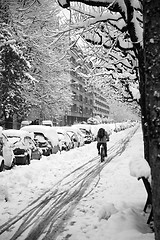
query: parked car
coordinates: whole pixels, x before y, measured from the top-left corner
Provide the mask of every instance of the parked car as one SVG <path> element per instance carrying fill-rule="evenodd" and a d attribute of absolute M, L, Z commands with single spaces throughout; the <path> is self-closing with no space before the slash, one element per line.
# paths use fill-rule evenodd
<path fill-rule="evenodd" d="M 59 141 L 59 145 L 60 151 L 64 150 L 67 151 L 71 149 L 73 145 L 70 137 L 67 133 L 66 130 L 61 127 L 53 127 L 57 132 Z"/>
<path fill-rule="evenodd" d="M 33 139 L 33 134 L 30 133 L 26 131 L 11 129 L 7 129 L 9 130 L 3 130 L 3 133 L 7 136 L 9 140 L 12 145 L 12 147 L 15 157 L 16 161 L 16 165 L 28 165 L 32 159 L 40 159 L 42 155 L 42 154 L 41 150 L 37 147 Z"/>
<path fill-rule="evenodd" d="M 0 128 L 0 172 L 4 170 L 5 169 L 11 169 L 15 164 L 15 157 L 13 151 L 12 146 L 7 137 L 3 132 L 2 128 Z"/>
<path fill-rule="evenodd" d="M 64 129 L 70 137 L 72 142 L 72 148 L 75 147 L 79 147 L 84 145 L 84 137 L 82 133 L 81 131 L 80 133 L 80 130 L 74 127 L 66 126 L 62 127 L 62 129 Z"/>
<path fill-rule="evenodd" d="M 26 120 L 21 122 L 21 127 L 27 126 L 31 124 L 33 122 L 29 120 Z"/>
<path fill-rule="evenodd" d="M 92 143 L 90 142 L 94 141 L 94 133 L 92 131 L 91 125 L 87 124 L 76 124 L 74 125 L 73 126 L 73 127 L 77 127 L 81 132 L 83 132 L 85 140 L 85 143 Z"/>
<path fill-rule="evenodd" d="M 42 123 L 42 125 L 53 127 L 53 124 L 51 120 L 43 120 Z"/>
<path fill-rule="evenodd" d="M 0 155 L 0 171 L 1 173 L 4 169 L 4 161 L 5 161 L 2 155 Z"/>
<path fill-rule="evenodd" d="M 49 141 L 44 135 L 43 133 L 35 132 L 34 135 L 34 139 L 39 147 L 42 151 L 42 154 L 45 156 L 50 156 L 48 155 L 52 154 L 52 147 Z"/>
<path fill-rule="evenodd" d="M 70 128 L 73 132 L 74 130 L 75 135 L 76 134 L 78 138 L 78 147 L 84 146 L 85 142 L 85 137 L 84 133 L 81 132 L 83 131 L 79 131 L 81 130 L 77 127 L 73 125 L 74 126 L 70 126 Z"/>
<path fill-rule="evenodd" d="M 93 139 L 92 133 L 84 128 L 79 128 L 80 130 L 84 135 L 84 142 L 86 143 L 90 143 L 94 140 Z"/>
<path fill-rule="evenodd" d="M 75 148 L 78 147 L 78 138 L 76 134 L 72 131 L 71 130 L 67 130 L 67 134 L 70 138 L 71 142 L 71 148 Z"/>
<path fill-rule="evenodd" d="M 55 153 L 54 154 L 58 152 L 59 150 L 59 144 L 58 135 L 55 129 L 51 127 L 47 126 L 39 125 L 28 125 L 30 126 L 26 126 L 22 128 L 20 129 L 22 130 L 24 130 L 28 131 L 32 133 L 34 133 L 34 139 L 36 135 L 37 136 L 39 136 L 38 138 L 36 137 L 39 141 L 41 135 L 41 139 L 42 141 L 42 137 L 47 141 L 45 142 L 43 142 L 46 146 L 46 142 L 47 142 L 47 146 L 49 143 L 51 147 L 50 152 L 51 154 Z"/>

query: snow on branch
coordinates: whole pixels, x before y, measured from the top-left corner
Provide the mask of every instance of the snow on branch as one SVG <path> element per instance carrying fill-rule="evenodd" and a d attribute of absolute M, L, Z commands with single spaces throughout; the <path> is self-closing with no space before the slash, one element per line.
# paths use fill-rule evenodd
<path fill-rule="evenodd" d="M 6 45 L 15 44 L 16 42 L 16 40 L 14 39 L 10 40 L 7 40 L 0 44 L 0 48 L 4 47 Z"/>
<path fill-rule="evenodd" d="M 107 13 L 103 13 L 99 14 L 99 16 L 94 15 L 91 19 L 87 19 L 84 24 L 84 21 L 79 22 L 78 25 L 80 27 L 88 27 L 88 26 L 96 23 L 97 22 L 111 21 L 116 20 L 117 23 L 119 18 L 120 19 L 124 18 L 123 19 L 124 24 L 123 28 L 125 27 L 129 31 L 132 36 L 131 37 L 132 42 L 135 42 L 134 39 L 137 39 L 137 42 L 142 42 L 142 23 L 143 21 L 141 12 L 142 8 L 142 5 L 139 0 L 133 0 L 135 1 L 129 0 L 128 1 L 122 0 L 104 0 L 106 1 L 100 0 L 89 0 L 91 1 L 85 0 L 79 0 L 78 2 L 81 2 L 87 5 L 96 6 L 101 6 L 109 9 L 111 12 L 107 11 Z M 58 1 L 60 5 L 61 6 L 65 8 L 70 6 L 70 2 L 77 2 L 76 0 L 60 0 Z M 132 28 L 133 25 L 133 30 L 128 28 Z M 132 22 L 132 27 L 131 25 Z"/>
<path fill-rule="evenodd" d="M 20 8 L 17 10 L 23 12 L 29 10 L 33 5 L 37 3 L 40 4 L 39 0 L 33 0 L 30 5 L 25 8 Z M 24 7 L 26 5 L 27 1 L 24 1 Z"/>
<path fill-rule="evenodd" d="M 26 72 L 24 74 L 31 82 L 35 83 L 36 82 L 40 82 L 38 80 L 33 77 L 33 76 Z"/>

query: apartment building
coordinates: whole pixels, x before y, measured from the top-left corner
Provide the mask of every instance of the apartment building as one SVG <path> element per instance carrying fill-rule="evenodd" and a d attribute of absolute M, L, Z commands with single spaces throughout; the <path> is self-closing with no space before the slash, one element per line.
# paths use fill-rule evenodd
<path fill-rule="evenodd" d="M 106 99 L 103 94 L 100 90 L 101 89 L 96 89 L 93 94 L 94 96 L 94 102 L 93 106 L 94 104 L 93 116 L 97 116 L 98 115 L 102 118 L 108 118 L 109 112 L 109 107 Z"/>
<path fill-rule="evenodd" d="M 70 71 L 71 81 L 71 87 L 73 96 L 72 99 L 72 103 L 73 103 L 69 111 L 66 112 L 64 118 L 64 124 L 67 125 L 71 125 L 77 122 L 81 122 L 85 121 L 86 122 L 88 118 L 93 117 L 99 115 L 100 117 L 104 117 L 107 118 L 109 113 L 109 107 L 106 100 L 103 96 L 102 92 L 98 89 L 93 89 L 89 91 L 86 87 L 86 80 L 84 76 L 88 74 L 92 66 L 91 63 L 87 63 L 83 61 L 84 57 L 84 56 L 81 50 L 76 46 L 70 50 L 70 59 L 71 67 Z"/>

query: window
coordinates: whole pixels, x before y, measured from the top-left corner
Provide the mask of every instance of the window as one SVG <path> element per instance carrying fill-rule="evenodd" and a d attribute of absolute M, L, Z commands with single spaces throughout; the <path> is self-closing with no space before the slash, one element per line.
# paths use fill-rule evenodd
<path fill-rule="evenodd" d="M 79 89 L 82 93 L 83 91 L 83 87 L 80 83 L 79 85 Z"/>
<path fill-rule="evenodd" d="M 83 107 L 81 105 L 79 108 L 79 113 L 81 113 L 82 115 L 83 111 Z"/>
<path fill-rule="evenodd" d="M 77 100 L 77 97 L 76 92 L 72 91 L 72 95 L 73 93 L 72 98 L 72 99 Z"/>
<path fill-rule="evenodd" d="M 83 96 L 81 95 L 79 95 L 79 99 L 82 103 L 83 100 Z"/>
<path fill-rule="evenodd" d="M 75 103 L 72 107 L 72 112 L 77 112 L 77 105 Z"/>

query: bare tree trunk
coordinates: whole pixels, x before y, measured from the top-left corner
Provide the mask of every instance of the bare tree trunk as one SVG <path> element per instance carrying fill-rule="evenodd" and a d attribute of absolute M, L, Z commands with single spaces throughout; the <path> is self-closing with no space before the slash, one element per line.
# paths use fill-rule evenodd
<path fill-rule="evenodd" d="M 132 18 L 134 10 L 132 6 L 130 1 L 125 1 L 127 8 L 128 15 L 127 28 L 130 35 L 131 40 L 133 44 L 133 47 L 136 58 L 137 57 L 139 69 L 139 84 L 140 98 L 141 114 L 142 128 L 143 132 L 144 148 L 144 156 L 146 160 L 149 164 L 149 148 L 148 129 L 147 119 L 146 104 L 146 87 L 145 74 L 144 55 L 144 50 L 142 45 L 143 44 L 138 41 L 137 36 L 134 29 L 135 28 Z"/>
<path fill-rule="evenodd" d="M 158 240 L 160 239 L 160 41 L 160 37 L 159 39 L 160 33 L 160 1 L 156 0 L 152 1 L 144 0 L 144 34 L 145 64 L 145 68 L 146 104 L 148 129 L 149 149 L 149 156 L 151 169 L 152 179 L 152 190 L 153 212 L 155 231 L 155 239 Z"/>
<path fill-rule="evenodd" d="M 144 58 L 144 50 L 139 48 L 137 57 L 139 65 L 139 79 L 140 77 L 139 84 L 140 98 L 141 114 L 142 128 L 143 132 L 144 150 L 144 157 L 149 164 L 150 166 L 149 153 L 149 146 L 148 129 L 147 119 L 146 104 L 146 88 L 145 75 Z"/>

